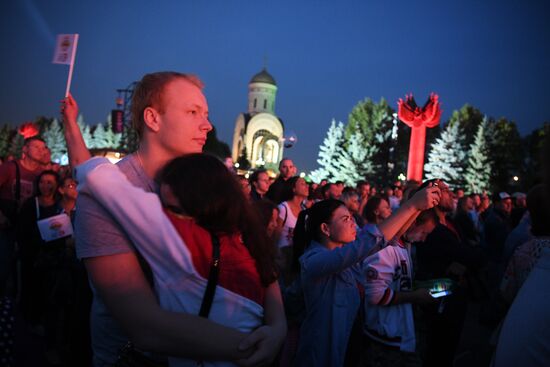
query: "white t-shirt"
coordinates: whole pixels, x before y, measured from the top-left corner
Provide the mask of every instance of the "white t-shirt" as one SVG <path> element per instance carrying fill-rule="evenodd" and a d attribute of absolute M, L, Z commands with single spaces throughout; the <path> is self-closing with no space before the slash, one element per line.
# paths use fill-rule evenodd
<path fill-rule="evenodd" d="M 367 280 L 365 288 L 365 310 L 364 331 L 366 335 L 372 339 L 387 345 L 398 347 L 403 351 L 414 352 L 416 347 L 415 332 L 412 307 L 411 303 L 406 303 L 395 305 L 391 304 L 396 292 L 412 291 L 412 264 L 409 252 L 406 246 L 396 241 L 392 243 L 364 260 L 363 265 Z"/>
<path fill-rule="evenodd" d="M 296 225 L 297 220 L 289 206 L 288 202 L 284 202 L 278 205 L 279 214 L 279 218 L 283 221 L 283 230 L 278 243 L 278 247 L 280 248 L 292 245 L 293 237 L 293 232 Z"/>

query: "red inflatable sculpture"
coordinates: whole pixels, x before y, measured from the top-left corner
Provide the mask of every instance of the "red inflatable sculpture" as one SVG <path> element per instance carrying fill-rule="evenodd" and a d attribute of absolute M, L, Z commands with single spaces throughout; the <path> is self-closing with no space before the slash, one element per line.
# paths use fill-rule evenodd
<path fill-rule="evenodd" d="M 407 175 L 407 180 L 413 180 L 418 182 L 422 181 L 423 175 L 424 157 L 426 137 L 426 129 L 435 127 L 439 124 L 441 112 L 437 94 L 432 93 L 429 97 L 427 102 L 422 108 L 418 107 L 412 94 L 406 96 L 405 102 L 399 98 L 398 105 L 398 115 L 399 119 L 412 129 L 410 142 Z"/>
<path fill-rule="evenodd" d="M 25 122 L 19 127 L 18 132 L 21 135 L 26 139 L 35 136 L 39 134 L 39 130 L 37 126 L 32 122 Z"/>

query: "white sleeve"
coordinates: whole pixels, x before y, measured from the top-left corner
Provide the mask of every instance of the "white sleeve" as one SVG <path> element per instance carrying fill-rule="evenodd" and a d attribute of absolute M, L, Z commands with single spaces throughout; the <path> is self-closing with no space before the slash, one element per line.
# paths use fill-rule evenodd
<path fill-rule="evenodd" d="M 287 212 L 288 208 L 285 206 L 284 202 L 280 204 L 279 204 L 277 208 L 278 208 L 279 216 L 280 219 L 284 221 L 285 217 L 288 213 Z"/>
<path fill-rule="evenodd" d="M 156 194 L 147 192 L 131 184 L 119 168 L 103 158 L 92 158 L 76 168 L 78 184 L 79 192 L 86 193 L 94 197 L 122 226 L 134 244 L 147 261 L 156 275 L 160 276 L 182 272 L 189 272 L 194 270 L 191 259 L 191 255 L 178 233 L 164 212 L 160 200 Z M 164 281 L 167 279 L 158 279 Z"/>
<path fill-rule="evenodd" d="M 365 289 L 365 298 L 368 303 L 382 306 L 389 305 L 392 301 L 395 295 L 391 287 L 395 270 L 394 257 L 392 246 L 387 246 L 387 247 L 366 258 L 363 264 L 363 268 L 367 279 Z"/>

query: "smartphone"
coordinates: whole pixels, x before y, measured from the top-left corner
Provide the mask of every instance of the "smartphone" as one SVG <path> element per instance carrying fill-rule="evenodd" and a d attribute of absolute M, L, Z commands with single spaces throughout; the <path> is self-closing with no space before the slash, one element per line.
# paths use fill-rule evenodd
<path fill-rule="evenodd" d="M 430 291 L 430 295 L 434 298 L 438 298 L 446 296 L 452 294 L 452 291 L 447 289 L 448 290 L 434 291 Z"/>

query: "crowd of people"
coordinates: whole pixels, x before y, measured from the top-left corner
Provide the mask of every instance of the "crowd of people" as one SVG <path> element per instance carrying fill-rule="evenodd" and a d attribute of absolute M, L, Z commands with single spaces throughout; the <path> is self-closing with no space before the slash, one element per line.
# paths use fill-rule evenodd
<path fill-rule="evenodd" d="M 508 366 L 522 360 L 533 366 L 549 364 L 548 314 L 541 305 L 521 324 L 521 315 L 530 306 L 527 300 L 547 280 L 550 246 L 550 207 L 547 202 L 548 184 L 535 185 L 528 193 L 467 193 L 439 179 L 377 186 L 366 178 L 351 187 L 339 181 L 305 182 L 290 158 L 281 159 L 278 176 L 259 168 L 249 176 L 239 175 L 219 159 L 201 152 L 211 126 L 201 80 L 192 75 L 169 72 L 146 74 L 133 91 L 132 120 L 140 138 L 139 149 L 114 165 L 104 158 L 91 158 L 77 125 L 78 105 L 70 95 L 62 101 L 61 111 L 71 168 L 52 164 L 47 145 L 38 136 L 25 140 L 21 159 L 0 164 L 0 263 L 0 283 L 2 320 L 0 357 L 3 365 L 14 366 L 14 314 L 22 318 L 30 331 L 45 338 L 45 357 L 49 365 L 106 367 L 136 365 L 140 361 L 160 366 L 221 365 L 262 366 L 452 366 L 456 363 L 467 316 L 473 307 L 479 310 L 477 321 L 493 333 L 487 340 L 487 365 Z M 514 341 L 513 333 L 523 328 L 530 327 L 533 332 L 523 331 L 524 342 Z M 43 228 L 49 217 L 58 220 L 47 222 L 55 236 Z M 71 231 L 61 233 L 61 223 L 67 223 Z"/>
<path fill-rule="evenodd" d="M 49 149 L 41 138 L 36 136 L 27 139 L 24 144 L 21 159 L 7 161 L 0 165 L 1 244 L 0 289 L 1 302 L 4 313 L 2 319 L 2 348 L 4 352 L 2 364 L 9 365 L 14 352 L 15 316 L 14 298 L 22 316 L 32 333 L 44 337 L 46 359 L 55 364 L 61 361 L 60 354 L 64 354 L 69 362 L 87 361 L 91 356 L 88 321 L 91 296 L 84 266 L 76 257 L 74 236 L 51 236 L 40 230 L 40 223 L 52 218 L 61 224 L 64 217 L 68 223 L 74 220 L 77 196 L 77 182 L 70 176 L 68 168 L 52 163 Z"/>

